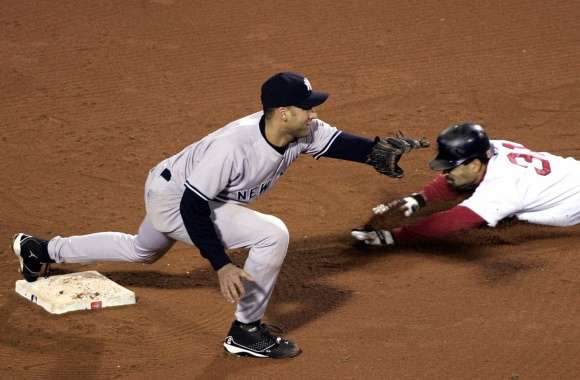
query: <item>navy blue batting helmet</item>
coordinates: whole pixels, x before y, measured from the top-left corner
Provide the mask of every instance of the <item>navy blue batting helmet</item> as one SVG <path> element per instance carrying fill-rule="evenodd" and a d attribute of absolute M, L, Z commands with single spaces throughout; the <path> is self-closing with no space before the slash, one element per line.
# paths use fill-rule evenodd
<path fill-rule="evenodd" d="M 438 153 L 435 158 L 430 161 L 429 165 L 432 170 L 443 171 L 452 169 L 473 159 L 478 158 L 487 162 L 491 155 L 491 146 L 490 141 L 484 129 L 481 125 L 473 123 L 454 124 L 440 133 L 437 140 Z"/>

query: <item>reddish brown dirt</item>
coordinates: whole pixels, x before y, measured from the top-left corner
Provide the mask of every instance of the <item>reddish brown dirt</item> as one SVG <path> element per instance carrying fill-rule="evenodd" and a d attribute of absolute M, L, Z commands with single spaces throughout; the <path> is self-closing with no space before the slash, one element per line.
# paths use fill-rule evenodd
<path fill-rule="evenodd" d="M 134 232 L 143 215 L 142 189 L 147 170 L 157 162 L 229 121 L 259 109 L 259 85 L 274 72 L 288 69 L 306 73 L 315 87 L 331 91 L 331 99 L 318 110 L 321 118 L 342 129 L 370 137 L 399 131 L 432 138 L 449 123 L 461 120 L 485 121 L 491 136 L 517 140 L 533 148 L 580 157 L 578 122 L 580 111 L 580 8 L 577 1 L 437 1 L 295 2 L 142 0 L 138 1 L 4 0 L 0 6 L 0 164 L 3 185 L 0 189 L 0 255 L 0 377 L 74 379 L 272 378 L 577 379 L 580 372 L 580 228 L 558 229 L 517 224 L 470 233 L 443 244 L 369 252 L 352 249 L 347 231 L 366 222 L 374 204 L 415 190 L 432 177 L 426 165 L 433 151 L 416 152 L 402 160 L 408 176 L 400 181 L 378 176 L 368 167 L 331 160 L 300 159 L 275 189 L 257 202 L 254 208 L 282 217 L 292 233 L 291 247 L 266 319 L 302 345 L 304 354 L 286 362 L 227 357 L 220 346 L 234 309 L 221 298 L 214 275 L 197 251 L 180 244 L 154 265 L 104 263 L 60 266 L 61 272 L 95 269 L 139 294 L 137 306 L 53 316 L 13 293 L 17 263 L 7 246 L 14 232 L 23 231 L 46 237 L 110 230 Z M 242 263 L 244 253 L 234 253 L 235 261 Z M 385 220 L 388 227 L 401 220 Z"/>

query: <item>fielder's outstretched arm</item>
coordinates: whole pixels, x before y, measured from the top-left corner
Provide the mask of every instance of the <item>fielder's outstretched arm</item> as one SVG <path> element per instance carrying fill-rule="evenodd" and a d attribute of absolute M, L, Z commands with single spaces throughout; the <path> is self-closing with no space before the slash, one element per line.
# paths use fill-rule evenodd
<path fill-rule="evenodd" d="M 322 157 L 326 157 L 364 163 L 366 162 L 371 151 L 375 144 L 374 140 L 351 134 L 342 130 L 332 144 L 324 154 L 322 154 Z"/>
<path fill-rule="evenodd" d="M 382 174 L 391 177 L 400 178 L 404 176 L 404 171 L 398 164 L 403 154 L 407 153 L 413 149 L 425 148 L 429 146 L 429 142 L 424 139 L 415 140 L 407 138 L 400 134 L 396 137 L 380 138 L 378 137 L 373 140 L 351 134 L 347 132 L 341 131 L 324 153 L 319 156 L 341 159 L 369 164 L 377 171 Z"/>

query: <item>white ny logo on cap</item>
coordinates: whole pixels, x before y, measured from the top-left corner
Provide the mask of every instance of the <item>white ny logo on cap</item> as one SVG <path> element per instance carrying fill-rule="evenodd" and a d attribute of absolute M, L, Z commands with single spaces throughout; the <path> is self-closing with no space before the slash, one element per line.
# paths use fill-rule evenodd
<path fill-rule="evenodd" d="M 308 79 L 306 78 L 304 78 L 304 83 L 307 88 L 309 92 L 312 92 L 312 87 Z"/>

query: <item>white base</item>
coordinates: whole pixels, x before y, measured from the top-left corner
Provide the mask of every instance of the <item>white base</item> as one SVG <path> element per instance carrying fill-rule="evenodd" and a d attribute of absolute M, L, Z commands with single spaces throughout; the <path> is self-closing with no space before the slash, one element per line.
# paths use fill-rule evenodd
<path fill-rule="evenodd" d="M 37 304 L 52 314 L 60 314 L 80 310 L 99 309 L 107 307 L 135 304 L 136 300 L 135 293 L 123 287 L 94 270 L 53 276 L 46 278 L 40 277 L 36 282 L 28 282 L 24 280 L 16 280 L 15 291 L 25 298 Z"/>

